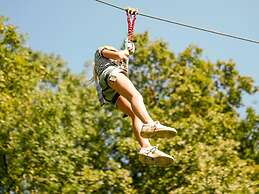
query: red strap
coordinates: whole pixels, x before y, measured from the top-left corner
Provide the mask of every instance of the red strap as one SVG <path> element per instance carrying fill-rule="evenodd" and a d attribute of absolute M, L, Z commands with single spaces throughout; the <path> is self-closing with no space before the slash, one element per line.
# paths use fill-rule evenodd
<path fill-rule="evenodd" d="M 136 16 L 134 13 L 132 23 L 131 21 L 131 17 L 132 15 L 127 12 L 127 16 L 128 28 L 128 40 L 131 41 L 133 40 L 134 27 L 135 27 Z"/>

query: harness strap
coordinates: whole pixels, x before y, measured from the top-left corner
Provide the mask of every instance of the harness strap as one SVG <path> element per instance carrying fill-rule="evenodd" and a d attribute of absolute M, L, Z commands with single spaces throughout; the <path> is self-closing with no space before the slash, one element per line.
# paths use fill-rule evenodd
<path fill-rule="evenodd" d="M 137 11 L 136 9 L 135 9 L 130 8 L 126 9 L 127 16 L 128 30 L 128 39 L 131 43 L 133 40 L 133 36 L 135 24 L 136 19 Z M 132 22 L 131 20 L 132 18 Z"/>

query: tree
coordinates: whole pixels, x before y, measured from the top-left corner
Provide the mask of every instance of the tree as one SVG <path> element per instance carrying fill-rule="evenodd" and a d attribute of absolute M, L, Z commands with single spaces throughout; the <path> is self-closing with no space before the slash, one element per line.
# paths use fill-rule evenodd
<path fill-rule="evenodd" d="M 169 168 L 161 168 L 141 165 L 138 159 L 138 146 L 133 136 L 129 119 L 123 119 L 120 113 L 108 104 L 103 108 L 98 105 L 95 88 L 89 86 L 83 72 L 79 74 L 74 74 L 66 67 L 66 63 L 58 56 L 34 51 L 24 46 L 25 41 L 22 35 L 18 34 L 14 26 L 6 24 L 6 20 L 1 17 L 0 22 L 0 193 L 12 192 L 19 193 L 161 193 L 256 193 L 258 176 L 258 115 L 249 107 L 247 118 L 241 119 L 236 109 L 242 105 L 242 99 L 244 92 L 252 94 L 258 91 L 250 77 L 241 76 L 236 69 L 233 61 L 219 61 L 215 64 L 202 58 L 202 50 L 194 45 L 187 48 L 177 56 L 167 48 L 167 43 L 161 40 L 150 42 L 148 33 L 140 34 L 136 36 L 137 51 L 131 60 L 130 69 L 131 79 L 144 96 L 145 102 L 153 118 L 178 129 L 178 134 L 175 138 L 153 141 L 160 144 L 160 149 L 176 156 L 176 163 Z"/>
<path fill-rule="evenodd" d="M 107 185 L 113 186 L 115 191 L 123 190 L 132 179 L 125 180 L 125 170 L 117 168 L 115 173 L 112 169 L 118 164 L 109 161 L 109 155 L 105 146 L 105 140 L 96 129 L 96 123 L 102 124 L 104 117 L 104 112 L 99 110 L 95 96 L 94 88 L 87 88 L 88 83 L 83 74 L 75 75 L 68 70 L 63 60 L 59 57 L 36 52 L 23 46 L 23 37 L 17 33 L 15 27 L 10 25 L 5 25 L 5 19 L 1 17 L 0 30 L 1 28 L 0 57 L 0 99 L 1 103 L 0 108 L 0 140 L 1 166 L 0 183 L 2 191 L 29 192 L 37 192 L 60 193 L 105 191 Z"/>
<path fill-rule="evenodd" d="M 256 182 L 254 182 L 258 176 L 258 166 L 251 160 L 244 160 L 240 159 L 241 152 L 237 152 L 239 148 L 250 150 L 249 155 L 245 158 L 256 159 L 258 156 L 258 134 L 258 116 L 256 117 L 254 112 L 247 117 L 251 119 L 242 120 L 236 109 L 242 105 L 242 96 L 245 92 L 249 94 L 253 94 L 258 91 L 250 77 L 240 75 L 236 69 L 234 61 L 219 61 L 214 64 L 201 58 L 202 50 L 195 46 L 190 46 L 177 56 L 168 50 L 166 42 L 158 41 L 153 42 L 149 41 L 148 32 L 137 37 L 137 51 L 134 57 L 131 78 L 140 89 L 143 94 L 150 111 L 156 119 L 173 126 L 178 129 L 178 136 L 171 140 L 163 140 L 159 141 L 161 148 L 175 155 L 177 159 L 176 164 L 171 168 L 165 169 L 163 173 L 159 171 L 148 168 L 144 170 L 136 168 L 135 174 L 139 176 L 136 180 L 135 184 L 141 182 L 139 188 L 140 192 L 147 192 L 152 185 L 151 193 L 161 192 L 184 193 L 221 193 L 225 192 L 230 193 L 255 193 L 256 189 Z M 248 133 L 254 134 L 250 140 L 243 135 Z M 243 142 L 237 141 L 238 137 L 242 137 Z M 142 182 L 146 183 L 146 187 L 142 187 Z M 246 142 L 253 142 L 247 146 Z M 239 133 L 243 130 L 246 133 Z"/>

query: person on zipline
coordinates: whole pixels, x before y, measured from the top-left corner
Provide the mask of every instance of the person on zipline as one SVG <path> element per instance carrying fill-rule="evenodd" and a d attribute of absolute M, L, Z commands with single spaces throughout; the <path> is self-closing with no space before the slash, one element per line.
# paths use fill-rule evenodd
<path fill-rule="evenodd" d="M 124 62 L 128 60 L 129 54 L 128 50 L 118 50 L 113 47 L 109 46 L 104 46 L 99 48 L 98 48 L 95 54 L 95 61 L 94 70 L 95 78 L 99 80 L 101 91 L 100 95 L 102 95 L 105 100 L 115 105 L 120 110 L 125 114 L 131 117 L 132 121 L 132 125 L 134 134 L 141 147 L 139 154 L 140 154 L 140 159 L 142 162 L 150 164 L 167 165 L 173 162 L 174 158 L 158 150 L 156 147 L 152 146 L 147 138 L 171 137 L 171 136 L 175 135 L 176 131 L 174 128 L 167 127 L 152 119 L 148 113 L 144 104 L 142 95 L 139 92 L 134 86 L 128 77 L 128 71 L 127 67 Z"/>
<path fill-rule="evenodd" d="M 139 152 L 139 158 L 142 163 L 151 164 L 156 164 L 162 166 L 169 166 L 174 160 L 173 156 L 168 155 L 157 149 L 157 147 L 151 145 L 148 138 L 166 138 L 174 136 L 177 132 L 174 128 L 164 126 L 157 121 L 154 121 L 150 116 L 144 104 L 142 95 L 139 92 L 134 86 L 128 77 L 128 63 L 129 54 L 135 51 L 134 42 L 128 41 L 126 45 L 128 47 L 124 50 L 118 50 L 111 46 L 105 46 L 98 48 L 95 53 L 94 76 L 96 83 L 99 99 L 102 105 L 106 101 L 115 105 L 120 110 L 131 118 L 133 131 L 136 138 L 141 148 Z"/>

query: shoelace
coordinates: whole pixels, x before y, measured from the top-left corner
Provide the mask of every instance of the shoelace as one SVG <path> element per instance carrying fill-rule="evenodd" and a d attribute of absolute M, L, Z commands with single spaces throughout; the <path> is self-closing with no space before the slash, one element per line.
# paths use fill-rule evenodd
<path fill-rule="evenodd" d="M 154 145 L 151 149 L 147 150 L 146 154 L 149 155 L 150 153 L 154 153 L 157 149 L 156 145 L 155 147 Z"/>
<path fill-rule="evenodd" d="M 154 131 L 157 130 L 159 125 L 160 125 L 159 121 L 155 121 L 153 124 Z"/>

